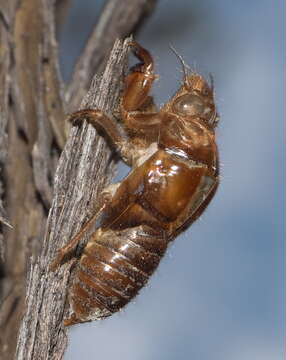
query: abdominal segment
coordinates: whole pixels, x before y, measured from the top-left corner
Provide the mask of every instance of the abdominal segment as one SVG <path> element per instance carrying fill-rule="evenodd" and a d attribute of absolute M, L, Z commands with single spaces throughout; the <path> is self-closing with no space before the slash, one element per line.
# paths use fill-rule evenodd
<path fill-rule="evenodd" d="M 158 265 L 161 257 L 164 253 L 167 247 L 167 242 L 162 235 L 146 226 L 141 226 L 120 231 L 99 228 L 92 237 L 86 247 L 75 272 L 74 281 L 70 293 L 70 302 L 76 318 L 82 322 L 101 319 L 111 315 L 118 311 L 132 299 L 145 284 Z"/>

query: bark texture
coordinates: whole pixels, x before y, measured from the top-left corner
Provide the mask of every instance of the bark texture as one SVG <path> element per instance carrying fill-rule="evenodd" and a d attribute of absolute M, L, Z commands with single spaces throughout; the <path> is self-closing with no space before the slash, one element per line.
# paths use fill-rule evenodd
<path fill-rule="evenodd" d="M 62 359 L 67 343 L 66 332 L 62 325 L 67 284 L 70 276 L 71 263 L 67 263 L 55 274 L 49 272 L 48 265 L 58 249 L 76 232 L 92 213 L 98 193 L 110 179 L 114 169 L 113 156 L 103 137 L 99 137 L 94 129 L 86 124 L 79 128 L 72 128 L 67 141 L 66 134 L 65 113 L 79 108 L 97 106 L 111 115 L 116 108 L 128 49 L 127 43 L 116 42 L 106 68 L 102 77 L 93 77 L 95 72 L 102 71 L 116 37 L 124 37 L 134 31 L 155 5 L 155 0 L 113 0 L 107 1 L 100 18 L 75 68 L 71 83 L 66 88 L 61 79 L 58 62 L 57 32 L 65 16 L 69 0 L 0 0 L 0 222 L 0 359 L 7 360 L 14 359 L 20 320 L 25 315 L 19 333 L 16 359 Z M 11 223 L 13 229 L 5 225 Z"/>
<path fill-rule="evenodd" d="M 64 305 L 72 261 L 64 265 L 55 273 L 49 272 L 49 265 L 56 254 L 56 250 L 78 232 L 84 221 L 91 216 L 94 205 L 94 200 L 106 184 L 113 169 L 112 154 L 105 141 L 102 137 L 96 140 L 96 132 L 93 127 L 85 123 L 82 127 L 73 127 L 59 162 L 55 177 L 54 198 L 47 224 L 47 230 L 40 258 L 32 266 L 29 278 L 29 287 L 27 293 L 27 299 L 28 307 L 20 331 L 17 352 L 17 359 L 61 359 L 67 342 L 65 330 L 62 323 L 64 312 Z M 91 108 L 98 107 L 104 110 L 107 114 L 111 115 L 117 103 L 120 87 L 122 70 L 125 62 L 128 48 L 127 43 L 116 42 L 106 69 L 101 80 L 95 78 L 91 87 L 82 104 L 82 108 Z"/>

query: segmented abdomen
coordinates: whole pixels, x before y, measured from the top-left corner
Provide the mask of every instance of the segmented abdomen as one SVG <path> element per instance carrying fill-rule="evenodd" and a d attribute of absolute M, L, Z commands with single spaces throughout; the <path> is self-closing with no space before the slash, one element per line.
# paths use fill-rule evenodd
<path fill-rule="evenodd" d="M 91 237 L 75 270 L 73 283 L 69 295 L 74 314 L 70 323 L 82 322 L 104 318 L 119 310 L 131 300 L 145 284 L 158 265 L 174 232 L 180 226 L 191 216 L 199 210 L 213 193 L 212 189 L 216 186 L 216 178 L 206 165 L 196 163 L 179 158 L 162 150 L 159 150 L 140 166 L 131 172 L 125 180 L 119 186 L 102 216 L 100 227 Z"/>
<path fill-rule="evenodd" d="M 120 231 L 116 231 L 105 229 L 98 229 L 91 238 L 84 250 L 83 254 L 76 270 L 74 279 L 70 294 L 70 302 L 77 318 L 83 321 L 96 320 L 106 317 L 119 310 L 131 300 L 146 283 L 151 274 L 153 273 L 166 249 L 167 243 L 163 236 L 153 230 L 149 227 L 143 225 L 135 228 L 131 228 Z"/>

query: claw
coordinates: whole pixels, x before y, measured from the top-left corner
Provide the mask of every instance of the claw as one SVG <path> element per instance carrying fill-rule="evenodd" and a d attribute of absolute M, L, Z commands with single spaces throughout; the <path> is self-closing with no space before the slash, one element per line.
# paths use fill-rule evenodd
<path fill-rule="evenodd" d="M 49 268 L 51 272 L 55 272 L 57 269 L 61 264 L 65 255 L 60 249 L 58 252 L 58 254 L 52 262 L 49 267 Z"/>

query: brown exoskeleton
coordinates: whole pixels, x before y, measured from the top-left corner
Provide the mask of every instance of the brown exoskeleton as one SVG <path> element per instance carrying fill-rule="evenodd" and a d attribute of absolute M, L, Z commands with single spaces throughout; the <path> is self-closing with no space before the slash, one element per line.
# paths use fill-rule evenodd
<path fill-rule="evenodd" d="M 52 265 L 53 270 L 60 264 L 66 254 L 75 248 L 82 236 L 94 221 L 101 215 L 99 226 L 91 236 L 75 268 L 73 281 L 69 290 L 69 301 L 73 312 L 70 318 L 65 320 L 65 325 L 69 325 L 104 318 L 118 311 L 128 303 L 145 284 L 158 265 L 169 243 L 179 232 L 198 218 L 210 202 L 216 191 L 219 181 L 218 155 L 214 132 L 218 119 L 214 102 L 213 85 L 209 86 L 203 77 L 194 72 L 189 72 L 182 60 L 184 75 L 184 82 L 177 93 L 158 111 L 148 93 L 156 76 L 153 72 L 153 60 L 148 51 L 133 41 L 131 45 L 135 55 L 141 62 L 132 68 L 125 81 L 125 87 L 120 106 L 122 126 L 97 109 L 86 109 L 72 114 L 70 118 L 74 125 L 86 120 L 106 133 L 122 157 L 133 169 L 123 181 L 104 190 L 95 215 L 74 239 L 62 248 Z"/>

